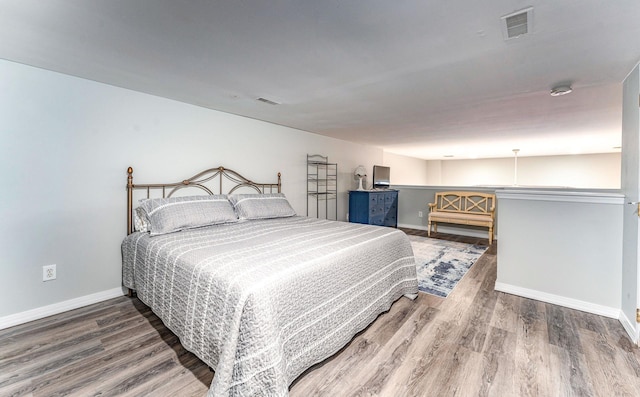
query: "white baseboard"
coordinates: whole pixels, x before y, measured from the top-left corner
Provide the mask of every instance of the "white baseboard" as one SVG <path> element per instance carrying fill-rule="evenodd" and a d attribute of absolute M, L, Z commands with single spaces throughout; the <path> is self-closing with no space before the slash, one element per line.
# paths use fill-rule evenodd
<path fill-rule="evenodd" d="M 479 230 L 446 226 L 439 224 L 438 227 L 438 232 L 448 234 L 452 234 L 472 237 L 481 238 L 488 238 L 488 231 Z M 423 225 L 405 224 L 400 224 L 399 222 L 398 227 L 414 229 L 427 231 L 428 227 Z M 497 235 L 493 238 L 497 241 Z"/>
<path fill-rule="evenodd" d="M 547 293 L 539 291 L 497 282 L 495 284 L 495 290 L 536 300 L 586 312 L 603 316 L 616 319 L 620 319 L 621 309 L 596 304 L 575 299 Z"/>
<path fill-rule="evenodd" d="M 637 345 L 640 339 L 640 330 L 637 329 L 635 323 L 630 321 L 621 309 L 620 313 L 619 320 L 625 330 L 629 336 L 632 341 Z"/>
<path fill-rule="evenodd" d="M 3 329 L 22 324 L 71 310 L 86 306 L 113 298 L 119 297 L 124 295 L 124 291 L 122 287 L 112 289 L 84 296 L 61 302 L 5 316 L 0 318 L 0 329 Z"/>

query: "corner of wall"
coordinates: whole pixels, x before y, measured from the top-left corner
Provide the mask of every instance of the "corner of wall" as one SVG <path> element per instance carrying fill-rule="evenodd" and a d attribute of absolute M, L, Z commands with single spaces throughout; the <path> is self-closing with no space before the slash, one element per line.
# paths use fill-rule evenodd
<path fill-rule="evenodd" d="M 630 321 L 623 311 L 620 311 L 619 320 L 625 330 L 632 341 L 637 345 L 640 340 L 640 331 L 637 326 L 637 323 Z"/>

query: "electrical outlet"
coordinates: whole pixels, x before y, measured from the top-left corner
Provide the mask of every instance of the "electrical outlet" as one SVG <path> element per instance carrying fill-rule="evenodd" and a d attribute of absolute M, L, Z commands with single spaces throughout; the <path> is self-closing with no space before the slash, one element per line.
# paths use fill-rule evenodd
<path fill-rule="evenodd" d="M 423 217 L 423 212 L 422 211 L 418 211 L 418 217 L 421 218 Z"/>
<path fill-rule="evenodd" d="M 49 265 L 43 266 L 43 281 L 48 281 L 55 280 L 56 278 L 56 264 L 51 264 L 53 265 Z"/>

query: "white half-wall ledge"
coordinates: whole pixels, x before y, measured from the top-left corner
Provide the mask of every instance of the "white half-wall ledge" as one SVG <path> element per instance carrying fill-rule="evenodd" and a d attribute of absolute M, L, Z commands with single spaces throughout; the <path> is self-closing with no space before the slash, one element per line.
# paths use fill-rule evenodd
<path fill-rule="evenodd" d="M 603 192 L 588 192 L 566 191 L 542 190 L 514 189 L 504 189 L 495 191 L 498 199 L 526 200 L 535 201 L 567 202 L 580 203 L 607 204 L 624 204 L 624 197 L 621 193 Z"/>
<path fill-rule="evenodd" d="M 86 306 L 107 300 L 125 295 L 123 288 L 120 287 L 84 296 L 53 304 L 22 312 L 0 317 L 0 329 L 3 329 L 48 317 L 54 315 Z"/>

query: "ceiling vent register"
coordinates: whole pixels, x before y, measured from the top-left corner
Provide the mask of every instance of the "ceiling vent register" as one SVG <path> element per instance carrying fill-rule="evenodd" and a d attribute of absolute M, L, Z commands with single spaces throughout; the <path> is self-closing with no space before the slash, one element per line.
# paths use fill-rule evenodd
<path fill-rule="evenodd" d="M 507 40 L 513 39 L 531 33 L 532 29 L 533 13 L 532 15 L 533 7 L 529 7 L 529 8 L 515 12 L 511 14 L 501 17 L 502 21 L 502 28 L 504 39 Z"/>
<path fill-rule="evenodd" d="M 274 105 L 278 105 L 281 103 L 267 99 L 263 97 L 258 97 L 257 100 L 267 104 Z"/>

